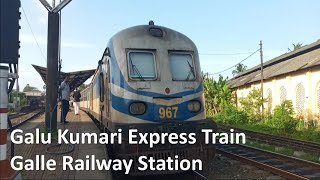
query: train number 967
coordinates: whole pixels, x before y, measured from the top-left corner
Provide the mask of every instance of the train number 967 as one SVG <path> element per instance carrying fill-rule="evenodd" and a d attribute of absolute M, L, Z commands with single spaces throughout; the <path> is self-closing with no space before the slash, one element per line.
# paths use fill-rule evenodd
<path fill-rule="evenodd" d="M 160 119 L 163 119 L 176 118 L 177 113 L 178 109 L 178 107 L 169 107 L 163 108 L 165 107 L 160 107 L 159 110 L 159 115 Z"/>

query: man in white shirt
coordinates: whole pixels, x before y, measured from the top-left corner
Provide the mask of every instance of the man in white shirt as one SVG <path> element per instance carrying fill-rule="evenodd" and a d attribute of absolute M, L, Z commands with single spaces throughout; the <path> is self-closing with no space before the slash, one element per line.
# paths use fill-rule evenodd
<path fill-rule="evenodd" d="M 74 103 L 73 108 L 74 106 L 75 115 L 79 115 L 79 107 L 81 95 L 79 90 L 77 89 L 76 89 L 73 94 L 74 101 L 73 105 Z"/>
<path fill-rule="evenodd" d="M 68 77 L 65 77 L 64 81 L 62 82 L 60 86 L 61 98 L 62 105 L 61 118 L 61 123 L 69 123 L 66 119 L 66 117 L 69 111 L 69 107 L 70 93 L 69 81 Z"/>

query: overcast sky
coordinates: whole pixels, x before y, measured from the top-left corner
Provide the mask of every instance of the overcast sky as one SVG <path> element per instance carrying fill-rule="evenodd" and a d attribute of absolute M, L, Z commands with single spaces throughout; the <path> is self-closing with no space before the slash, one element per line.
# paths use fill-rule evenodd
<path fill-rule="evenodd" d="M 286 52 L 291 48 L 293 43 L 309 44 L 320 39 L 320 11 L 320 0 L 270 0 L 266 1 L 248 0 L 226 0 L 222 1 L 204 0 L 193 1 L 171 0 L 154 1 L 148 0 L 74 0 L 62 10 L 62 44 L 61 57 L 63 61 L 62 71 L 67 72 L 96 68 L 98 62 L 110 37 L 120 30 L 136 25 L 147 24 L 150 19 L 157 25 L 165 26 L 183 33 L 192 39 L 197 46 L 200 54 L 201 67 L 203 71 L 212 74 L 216 73 L 236 64 L 259 48 L 259 40 L 263 41 L 263 53 L 265 62 Z M 31 64 L 46 66 L 47 22 L 47 11 L 38 0 L 21 0 L 22 6 L 26 14 L 35 37 L 34 38 L 22 10 L 20 25 L 21 25 L 20 37 L 21 45 L 20 51 L 19 70 L 20 78 L 19 83 L 22 89 L 27 83 L 42 90 L 44 84 L 40 76 L 33 68 Z M 249 67 L 259 64 L 259 53 L 257 53 L 243 63 Z M 221 74 L 231 77 L 232 69 Z M 35 39 L 39 42 L 40 50 L 37 45 Z"/>

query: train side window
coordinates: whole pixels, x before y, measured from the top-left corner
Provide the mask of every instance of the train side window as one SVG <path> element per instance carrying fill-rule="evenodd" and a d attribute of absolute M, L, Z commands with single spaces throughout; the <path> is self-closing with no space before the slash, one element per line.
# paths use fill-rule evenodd
<path fill-rule="evenodd" d="M 147 51 L 139 50 L 141 51 L 135 50 L 130 50 L 127 55 L 128 59 L 128 61 L 129 77 L 134 80 L 143 80 L 141 81 L 148 80 L 154 80 L 157 78 L 156 75 L 155 54 L 151 51 Z"/>
<path fill-rule="evenodd" d="M 192 54 L 189 52 L 169 52 L 170 70 L 171 68 L 172 80 L 175 81 L 191 81 L 195 80 L 196 76 L 195 68 Z"/>
<path fill-rule="evenodd" d="M 104 82 L 103 73 L 100 73 L 100 79 L 99 77 L 100 81 L 100 102 L 103 102 L 104 100 Z"/>

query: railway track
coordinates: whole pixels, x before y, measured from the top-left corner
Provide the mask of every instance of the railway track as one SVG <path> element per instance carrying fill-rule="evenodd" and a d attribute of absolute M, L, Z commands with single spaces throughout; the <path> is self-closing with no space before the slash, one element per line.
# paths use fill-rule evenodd
<path fill-rule="evenodd" d="M 245 163 L 250 164 L 256 167 L 260 168 L 288 179 L 320 179 L 320 164 L 315 163 L 279 154 L 243 145 L 222 145 L 218 144 L 216 148 L 217 153 L 225 155 L 238 160 Z"/>
<path fill-rule="evenodd" d="M 219 124 L 217 128 L 224 131 L 228 131 L 231 129 L 230 128 L 234 129 L 234 132 L 242 132 L 246 134 L 247 139 L 253 140 L 265 143 L 280 146 L 286 146 L 294 148 L 295 150 L 299 150 L 312 153 L 315 154 L 320 155 L 320 144 L 307 141 L 305 141 L 289 138 L 276 136 L 268 134 L 255 132 L 253 131 L 230 127 L 223 125 Z"/>
<path fill-rule="evenodd" d="M 25 115 L 33 111 L 30 106 L 26 106 L 22 108 L 21 109 L 19 113 L 9 115 L 9 118 L 12 119 L 20 117 Z"/>
<path fill-rule="evenodd" d="M 44 108 L 40 108 L 35 110 L 30 110 L 29 112 L 19 113 L 19 115 L 15 116 L 9 116 L 10 121 L 9 130 L 11 131 L 19 127 L 30 120 L 35 118 L 43 113 L 44 113 Z"/>
<path fill-rule="evenodd" d="M 185 171 L 187 172 L 182 172 L 177 174 L 165 175 L 146 176 L 130 176 L 118 177 L 114 176 L 113 179 L 114 180 L 151 180 L 149 179 L 156 180 L 181 180 L 179 179 L 188 180 L 208 180 L 205 176 L 200 173 L 196 171 Z"/>

